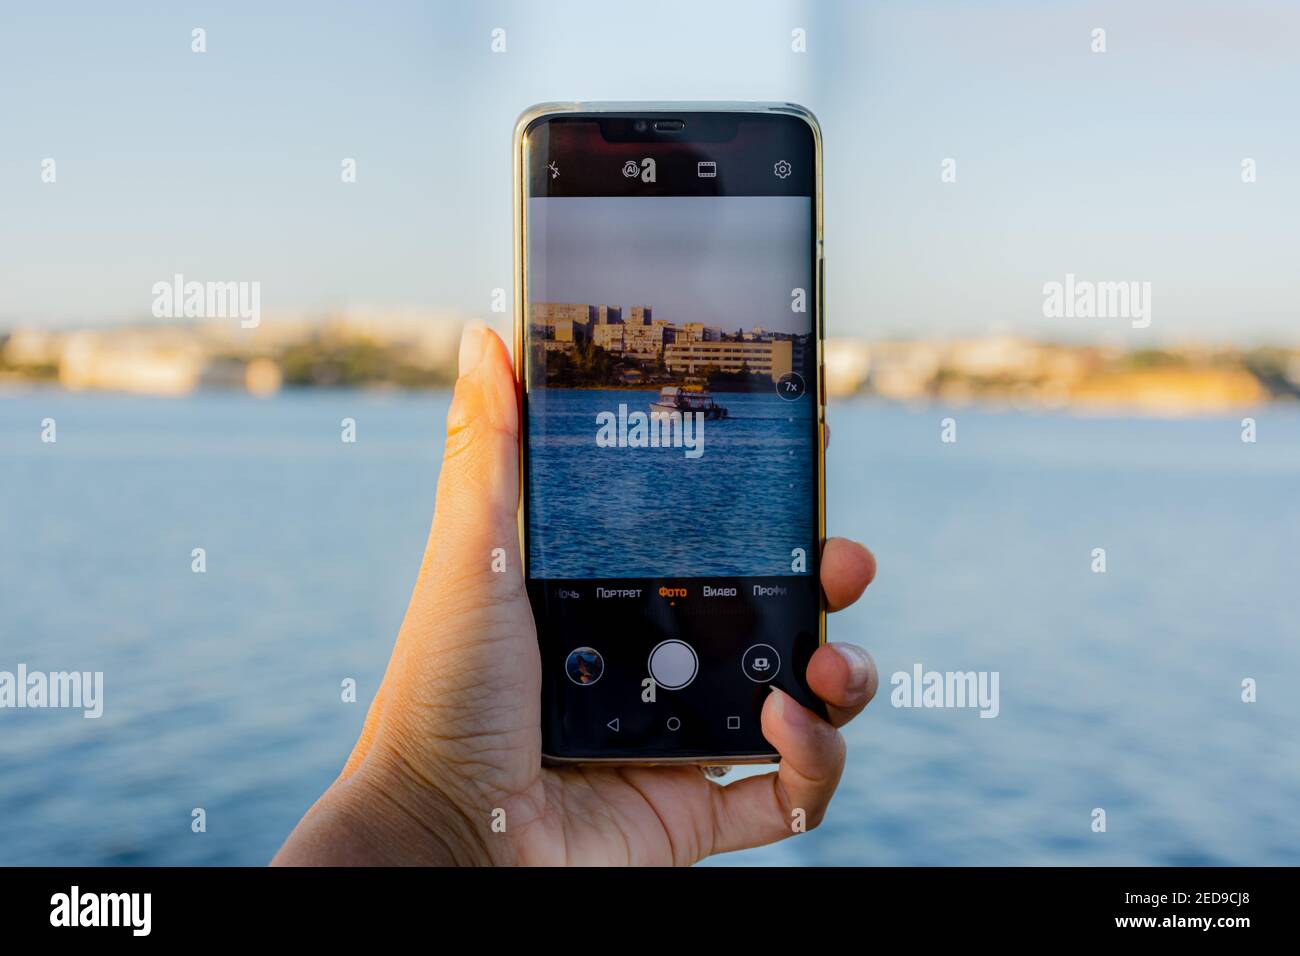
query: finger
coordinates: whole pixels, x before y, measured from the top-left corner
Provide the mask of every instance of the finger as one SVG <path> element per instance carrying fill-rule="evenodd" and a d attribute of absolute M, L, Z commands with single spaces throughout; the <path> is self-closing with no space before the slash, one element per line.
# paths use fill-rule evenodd
<path fill-rule="evenodd" d="M 878 674 L 872 658 L 865 650 L 849 643 L 833 643 L 822 646 L 813 654 L 807 669 L 807 677 L 810 687 L 827 706 L 829 722 L 836 727 L 841 727 L 863 710 L 873 698 L 878 688 Z"/>
<path fill-rule="evenodd" d="M 447 422 L 448 435 L 438 482 L 435 514 L 420 570 L 403 626 L 417 636 L 413 654 L 423 656 L 428 634 L 446 633 L 438 627 L 458 602 L 467 608 L 492 603 L 494 587 L 505 598 L 520 586 L 518 539 L 516 527 L 518 418 L 513 370 L 503 342 L 481 323 L 472 323 L 463 330 L 459 356 L 459 374 Z M 365 759 L 388 707 L 390 685 L 409 657 L 400 639 L 341 777 L 348 778 Z M 504 573 L 492 573 L 496 548 L 504 549 L 497 567 L 504 567 Z"/>
<path fill-rule="evenodd" d="M 521 582 L 517 525 L 519 425 L 516 386 L 509 353 L 499 337 L 479 321 L 465 327 L 459 351 L 459 375 L 447 419 L 447 436 L 438 483 L 434 518 L 416 591 L 435 586 L 443 609 L 459 598 L 474 604 L 482 603 L 482 588 L 516 590 Z"/>
<path fill-rule="evenodd" d="M 819 825 L 842 774 L 846 748 L 839 732 L 776 687 L 765 702 L 762 713 L 763 734 L 782 756 L 777 773 L 751 777 L 712 791 L 714 854 L 768 844 Z"/>
<path fill-rule="evenodd" d="M 837 611 L 854 603 L 875 577 L 877 565 L 874 555 L 862 545 L 844 538 L 829 538 L 823 550 L 821 569 L 822 588 L 830 611 Z"/>

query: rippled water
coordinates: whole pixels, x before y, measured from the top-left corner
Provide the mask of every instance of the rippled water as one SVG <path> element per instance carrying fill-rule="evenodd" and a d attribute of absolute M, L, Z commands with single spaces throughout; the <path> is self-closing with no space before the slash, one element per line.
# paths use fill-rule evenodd
<path fill-rule="evenodd" d="M 816 502 L 809 462 L 813 444 L 812 405 L 807 395 L 792 403 L 773 393 L 718 393 L 713 400 L 728 409 L 728 418 L 691 425 L 691 447 L 599 447 L 596 443 L 598 413 L 647 412 L 659 391 L 536 389 L 530 395 L 530 441 L 536 492 L 530 496 L 531 565 L 542 578 L 750 576 L 789 574 L 792 548 L 812 548 L 816 541 Z"/>
<path fill-rule="evenodd" d="M 1293 412 L 1261 412 L 1258 444 L 1242 444 L 1238 420 L 1136 421 L 940 411 L 851 403 L 831 408 L 835 434 L 828 465 L 830 531 L 867 540 L 880 556 L 880 578 L 857 607 L 832 618 L 831 639 L 859 641 L 872 650 L 887 683 L 873 707 L 847 731 L 851 751 L 844 782 L 822 828 L 780 845 L 724 858 L 733 863 L 1300 863 L 1300 614 L 1295 585 L 1300 522 L 1300 421 Z M 419 563 L 433 497 L 447 396 L 289 395 L 267 402 L 217 394 L 176 402 L 52 393 L 0 400 L 0 669 L 104 670 L 107 706 L 99 721 L 72 712 L 0 710 L 0 863 L 263 863 L 342 764 L 380 678 Z M 887 680 L 919 662 L 927 669 L 1000 672 L 1000 716 L 981 720 L 973 710 L 891 708 Z M 356 677 L 362 703 L 340 704 L 339 680 Z M 958 443 L 939 442 L 940 418 L 957 417 Z M 358 443 L 339 442 L 342 418 L 357 419 Z M 190 573 L 192 548 L 206 548 L 208 573 Z M 41 420 L 57 419 L 58 443 L 40 443 Z M 207 810 L 207 833 L 190 832 L 192 808 Z M 1241 681 L 1258 680 L 1258 703 L 1241 702 Z M 1107 573 L 1090 572 L 1095 547 L 1107 549 Z M 1106 809 L 1107 832 L 1091 832 L 1092 809 Z"/>

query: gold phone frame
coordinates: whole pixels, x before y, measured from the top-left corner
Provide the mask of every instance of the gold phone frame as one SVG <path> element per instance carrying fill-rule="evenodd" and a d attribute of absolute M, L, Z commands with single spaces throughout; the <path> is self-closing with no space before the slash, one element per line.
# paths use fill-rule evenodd
<path fill-rule="evenodd" d="M 825 515 L 826 390 L 824 356 L 825 318 L 822 135 L 819 123 L 811 110 L 793 103 L 706 102 L 603 102 L 542 102 L 523 111 L 516 122 L 513 141 L 514 217 L 514 322 L 512 346 L 521 437 L 518 460 L 520 497 L 517 512 L 523 579 L 527 583 L 528 561 L 524 506 L 526 490 L 524 434 L 524 394 L 526 390 L 527 272 L 527 195 L 530 173 L 526 148 L 529 128 L 539 119 L 578 113 L 659 113 L 706 112 L 777 113 L 793 116 L 807 123 L 813 135 L 815 158 L 814 184 L 816 275 L 816 312 L 814 319 L 818 373 L 817 406 L 818 436 L 817 450 L 818 540 L 823 550 L 826 542 Z M 621 757 L 573 758 L 557 757 L 543 753 L 545 765 L 736 765 L 774 763 L 781 759 L 777 753 L 746 756 L 633 758 Z M 818 646 L 826 644 L 826 605 L 824 593 L 819 587 Z"/>

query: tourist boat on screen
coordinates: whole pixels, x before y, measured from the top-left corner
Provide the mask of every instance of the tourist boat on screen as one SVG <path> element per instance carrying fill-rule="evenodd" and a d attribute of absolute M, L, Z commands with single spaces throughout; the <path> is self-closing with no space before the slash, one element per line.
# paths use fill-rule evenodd
<path fill-rule="evenodd" d="M 701 386 L 666 386 L 661 389 L 658 400 L 649 405 L 651 413 L 665 413 L 678 412 L 683 414 L 696 412 L 703 413 L 706 420 L 720 420 L 728 417 L 728 410 L 714 401 L 710 393 Z"/>

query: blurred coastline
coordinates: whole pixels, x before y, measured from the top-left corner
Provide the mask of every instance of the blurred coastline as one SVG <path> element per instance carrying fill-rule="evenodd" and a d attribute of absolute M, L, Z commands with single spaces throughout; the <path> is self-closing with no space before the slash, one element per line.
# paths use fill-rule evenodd
<path fill-rule="evenodd" d="M 162 324 L 148 323 L 63 329 L 18 326 L 0 333 L 0 395 L 51 386 L 73 391 L 106 391 L 176 397 L 207 389 L 231 389 L 269 397 L 284 388 L 309 387 L 419 390 L 444 387 L 454 381 L 457 342 L 467 316 L 411 309 L 276 315 L 248 330 L 229 320 Z M 1300 398 L 1300 347 L 1264 345 L 1246 348 L 1195 342 L 1138 350 L 1113 345 L 1067 344 L 1005 334 L 978 338 L 926 337 L 878 340 L 838 337 L 826 341 L 827 390 L 830 397 L 872 396 L 900 402 L 1170 416 L 1221 413 Z"/>
<path fill-rule="evenodd" d="M 413 309 L 279 314 L 249 329 L 229 320 L 99 326 L 65 330 L 21 326 L 0 334 L 0 394 L 30 385 L 55 385 L 71 391 L 111 391 L 173 398 L 208 389 L 231 389 L 265 397 L 288 387 L 354 387 L 420 389 L 443 387 L 454 381 L 457 346 L 464 319 L 457 316 Z"/>

